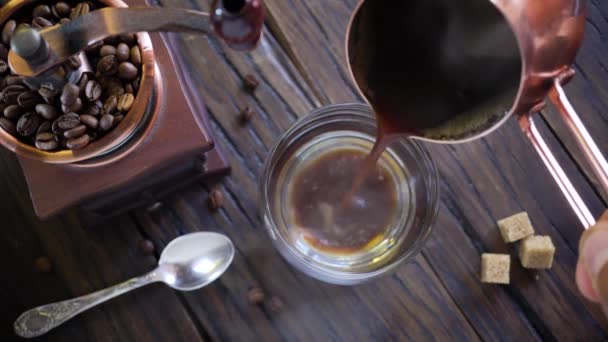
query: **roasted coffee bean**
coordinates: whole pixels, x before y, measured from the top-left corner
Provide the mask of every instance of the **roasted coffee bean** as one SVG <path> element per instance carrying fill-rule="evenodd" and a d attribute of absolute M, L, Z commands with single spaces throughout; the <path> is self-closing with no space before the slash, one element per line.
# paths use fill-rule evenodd
<path fill-rule="evenodd" d="M 79 88 L 79 94 L 84 96 L 86 85 L 90 80 L 94 80 L 95 78 L 94 74 L 90 72 L 83 72 L 81 75 L 80 79 L 78 80 L 77 85 Z"/>
<path fill-rule="evenodd" d="M 138 68 L 133 64 L 129 62 L 121 62 L 118 69 L 118 74 L 121 79 L 128 80 L 134 80 L 138 75 Z"/>
<path fill-rule="evenodd" d="M 48 273 L 52 271 L 52 264 L 51 260 L 47 257 L 40 257 L 36 259 L 34 263 L 35 269 L 39 272 L 44 273 Z"/>
<path fill-rule="evenodd" d="M 57 119 L 56 120 L 57 126 L 60 130 L 61 134 L 62 133 L 67 130 L 71 129 L 79 125 L 80 123 L 80 119 L 78 114 L 74 113 L 68 113 L 61 116 Z M 56 133 L 59 133 L 54 130 L 52 130 Z"/>
<path fill-rule="evenodd" d="M 68 105 L 62 104 L 61 106 L 63 113 L 75 112 L 79 112 L 82 110 L 83 106 L 82 100 L 79 98 L 77 98 L 75 102 L 70 105 Z"/>
<path fill-rule="evenodd" d="M 105 41 L 101 40 L 89 46 L 85 49 L 86 52 L 92 54 L 99 54 L 100 52 L 101 47 L 104 46 L 104 42 Z"/>
<path fill-rule="evenodd" d="M 102 91 L 101 87 L 98 82 L 94 81 L 95 80 L 91 80 L 86 83 L 84 93 L 88 101 L 93 102 L 99 99 L 102 93 Z"/>
<path fill-rule="evenodd" d="M 97 129 L 97 128 L 99 124 L 99 120 L 95 117 L 91 115 L 87 114 L 82 114 L 84 115 L 80 115 L 80 120 L 83 124 L 92 129 Z"/>
<path fill-rule="evenodd" d="M 113 82 L 107 89 L 107 94 L 110 96 L 114 96 L 118 97 L 124 94 L 125 92 L 125 90 L 120 81 L 116 80 L 116 82 Z"/>
<path fill-rule="evenodd" d="M 118 98 L 117 105 L 117 109 L 122 112 L 124 113 L 128 112 L 131 108 L 133 104 L 134 100 L 134 98 L 133 94 L 127 93 L 125 93 Z"/>
<path fill-rule="evenodd" d="M 38 128 L 42 122 L 41 117 L 34 113 L 30 112 L 25 114 L 21 117 L 17 123 L 17 133 L 25 137 L 30 136 L 37 132 Z"/>
<path fill-rule="evenodd" d="M 212 191 L 209 193 L 208 202 L 209 208 L 212 210 L 217 210 L 222 207 L 224 202 L 224 198 L 222 193 L 221 190 L 217 189 L 210 190 Z"/>
<path fill-rule="evenodd" d="M 37 17 L 50 18 L 52 15 L 51 8 L 47 5 L 39 5 L 33 8 L 32 15 L 33 17 Z"/>
<path fill-rule="evenodd" d="M 16 104 L 19 96 L 19 95 L 28 90 L 23 86 L 21 85 L 11 85 L 4 88 L 3 92 L 4 98 L 4 102 L 7 104 Z M 8 80 L 9 77 L 4 78 Z"/>
<path fill-rule="evenodd" d="M 59 143 L 55 140 L 44 141 L 36 140 L 35 142 L 35 146 L 39 149 L 43 151 L 51 151 L 55 150 L 59 148 Z"/>
<path fill-rule="evenodd" d="M 46 141 L 55 140 L 55 134 L 51 132 L 41 132 L 43 133 L 38 133 L 36 136 L 36 140 L 41 141 Z"/>
<path fill-rule="evenodd" d="M 37 131 L 37 134 L 48 132 L 52 131 L 51 130 L 51 122 L 49 121 L 44 121 L 39 127 Z"/>
<path fill-rule="evenodd" d="M 71 11 L 71 6 L 64 2 L 57 2 L 52 8 L 52 12 L 54 16 L 58 19 L 65 17 L 69 15 Z"/>
<path fill-rule="evenodd" d="M 110 114 L 104 114 L 99 121 L 99 129 L 102 131 L 106 131 L 113 127 L 114 117 Z"/>
<path fill-rule="evenodd" d="M 12 120 L 16 120 L 23 113 L 23 109 L 20 106 L 16 105 L 10 105 L 5 108 L 3 112 L 4 116 L 5 117 Z"/>
<path fill-rule="evenodd" d="M 79 56 L 77 55 L 73 55 L 68 58 L 64 64 L 67 67 L 72 70 L 76 70 L 81 67 L 82 63 L 82 62 Z"/>
<path fill-rule="evenodd" d="M 130 83 L 128 83 L 124 85 L 124 89 L 126 93 L 134 94 L 134 90 L 132 84 Z"/>
<path fill-rule="evenodd" d="M 32 21 L 32 27 L 33 27 L 39 30 L 43 28 L 53 26 L 53 23 L 47 19 L 44 18 L 44 17 L 38 16 L 40 17 L 35 17 Z"/>
<path fill-rule="evenodd" d="M 252 118 L 254 114 L 254 112 L 252 108 L 250 107 L 246 107 L 241 111 L 240 118 L 241 122 L 244 123 L 249 122 Z"/>
<path fill-rule="evenodd" d="M 255 91 L 259 85 L 259 81 L 258 80 L 255 76 L 251 74 L 246 74 L 243 80 L 243 81 L 245 89 L 251 92 Z"/>
<path fill-rule="evenodd" d="M 130 56 L 130 50 L 129 46 L 125 43 L 121 43 L 117 46 L 116 51 L 116 56 L 118 60 L 118 61 L 123 62 L 128 60 Z"/>
<path fill-rule="evenodd" d="M 7 48 L 4 44 L 0 43 L 0 58 L 4 60 L 7 60 L 8 56 L 8 52 L 9 52 Z"/>
<path fill-rule="evenodd" d="M 35 109 L 36 113 L 48 120 L 54 120 L 58 115 L 59 114 L 55 106 L 47 104 L 36 104 Z"/>
<path fill-rule="evenodd" d="M 70 19 L 74 19 L 89 13 L 90 9 L 90 5 L 85 2 L 77 4 L 71 11 L 70 14 Z"/>
<path fill-rule="evenodd" d="M 136 43 L 137 42 L 136 35 L 133 33 L 126 33 L 124 34 L 120 34 L 119 37 L 120 40 L 130 46 Z"/>
<path fill-rule="evenodd" d="M 2 59 L 0 59 L 0 75 L 4 75 L 8 70 L 9 72 L 9 67 L 6 61 Z"/>
<path fill-rule="evenodd" d="M 116 115 L 115 117 L 114 115 L 113 127 L 117 126 L 124 118 L 124 115 Z"/>
<path fill-rule="evenodd" d="M 17 24 L 15 20 L 10 20 L 5 23 L 5 24 L 2 31 L 2 36 L 1 36 L 3 44 L 9 45 Z"/>
<path fill-rule="evenodd" d="M 265 298 L 265 294 L 263 290 L 259 287 L 253 287 L 249 289 L 248 294 L 247 293 L 249 303 L 255 305 L 263 303 L 263 302 Z"/>
<path fill-rule="evenodd" d="M 64 18 L 60 19 L 58 23 L 61 25 L 63 25 L 70 22 L 71 20 L 68 18 Z"/>
<path fill-rule="evenodd" d="M 16 128 L 13 122 L 12 123 L 9 119 L 2 117 L 0 117 L 0 127 L 6 131 L 8 133 L 14 136 L 17 132 L 16 133 Z"/>
<path fill-rule="evenodd" d="M 116 100 L 118 100 L 117 96 L 113 95 L 109 96 L 104 103 L 103 108 L 104 113 L 108 114 L 112 114 L 116 109 L 118 101 Z"/>
<path fill-rule="evenodd" d="M 23 108 L 28 109 L 35 107 L 35 106 L 43 101 L 43 100 L 37 92 L 33 91 L 25 91 L 27 92 L 23 92 L 18 96 L 17 101 L 19 105 Z"/>
<path fill-rule="evenodd" d="M 97 116 L 102 113 L 101 112 L 102 110 L 100 109 L 104 106 L 103 105 L 102 103 L 101 106 L 97 104 L 98 101 L 95 102 L 97 103 L 89 105 L 84 111 L 84 112 L 82 113 L 87 114 L 94 116 Z"/>
<path fill-rule="evenodd" d="M 152 242 L 152 241 L 146 239 L 140 241 L 138 247 L 141 254 L 148 256 L 153 254 L 155 249 L 154 245 Z"/>
<path fill-rule="evenodd" d="M 141 80 L 139 76 L 138 78 L 131 82 L 132 88 L 133 86 L 134 93 L 137 93 L 139 89 Z"/>
<path fill-rule="evenodd" d="M 76 138 L 79 137 L 85 133 L 86 133 L 87 127 L 88 126 L 83 125 L 79 125 L 75 127 L 64 132 L 64 137 L 68 139 Z"/>
<path fill-rule="evenodd" d="M 79 93 L 79 89 L 76 85 L 71 83 L 67 83 L 63 88 L 60 99 L 61 103 L 68 106 L 74 103 L 78 97 Z"/>
<path fill-rule="evenodd" d="M 135 65 L 140 65 L 142 64 L 142 60 L 140 52 L 139 46 L 136 45 L 132 47 L 130 51 L 130 58 L 131 62 Z"/>
<path fill-rule="evenodd" d="M 98 54 L 102 57 L 109 55 L 116 55 L 117 53 L 117 48 L 111 45 L 103 45 L 100 50 Z"/>
<path fill-rule="evenodd" d="M 56 97 L 59 93 L 59 90 L 55 88 L 52 84 L 43 84 L 38 91 L 39 95 L 48 103 L 52 103 Z"/>
<path fill-rule="evenodd" d="M 118 71 L 118 61 L 115 55 L 108 55 L 103 57 L 98 61 L 97 66 L 97 71 L 104 76 L 113 75 Z"/>
<path fill-rule="evenodd" d="M 90 141 L 90 137 L 86 134 L 84 134 L 78 137 L 66 141 L 66 147 L 72 150 L 77 150 L 85 147 Z"/>
<path fill-rule="evenodd" d="M 4 79 L 6 82 L 6 86 L 19 85 L 24 86 L 24 82 L 25 78 L 21 76 L 17 76 L 11 75 L 12 76 L 8 76 Z"/>

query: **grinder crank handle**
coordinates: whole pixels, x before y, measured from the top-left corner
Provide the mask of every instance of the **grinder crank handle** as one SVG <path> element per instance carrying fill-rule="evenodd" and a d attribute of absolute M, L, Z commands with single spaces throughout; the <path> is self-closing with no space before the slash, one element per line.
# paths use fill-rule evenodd
<path fill-rule="evenodd" d="M 76 53 L 105 38 L 124 33 L 147 31 L 152 32 L 186 32 L 207 34 L 214 30 L 231 47 L 238 50 L 249 50 L 255 47 L 260 38 L 264 17 L 264 10 L 262 0 L 214 0 L 211 16 L 207 13 L 185 9 L 137 7 L 131 8 L 105 8 L 91 12 L 62 25 L 56 25 L 38 31 L 30 27 L 20 28 L 13 37 L 8 59 L 10 67 L 16 74 L 28 77 L 36 76 L 60 64 Z"/>

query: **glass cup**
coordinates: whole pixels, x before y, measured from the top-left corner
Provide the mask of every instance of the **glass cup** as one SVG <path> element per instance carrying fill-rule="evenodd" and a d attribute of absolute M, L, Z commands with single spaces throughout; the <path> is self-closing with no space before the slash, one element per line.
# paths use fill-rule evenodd
<path fill-rule="evenodd" d="M 261 181 L 261 204 L 265 226 L 275 247 L 287 261 L 301 271 L 313 277 L 326 282 L 343 285 L 354 285 L 385 274 L 416 255 L 420 250 L 429 236 L 438 210 L 438 186 L 436 168 L 429 155 L 417 141 L 405 138 L 394 141 L 379 158 L 377 165 L 385 170 L 395 188 L 396 212 L 378 237 L 373 239 L 374 243 L 353 253 L 338 253 L 321 249 L 308 241 L 305 231 L 294 218 L 292 200 L 295 180 L 301 171 L 324 154 L 346 149 L 368 154 L 374 145 L 376 132 L 376 121 L 370 108 L 362 104 L 341 104 L 319 108 L 300 120 L 281 137 L 271 151 L 266 163 Z"/>

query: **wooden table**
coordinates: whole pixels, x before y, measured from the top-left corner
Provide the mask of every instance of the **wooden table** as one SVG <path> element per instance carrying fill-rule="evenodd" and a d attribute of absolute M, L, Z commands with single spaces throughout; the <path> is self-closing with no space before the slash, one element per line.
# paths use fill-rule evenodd
<path fill-rule="evenodd" d="M 155 212 L 132 212 L 93 230 L 81 227 L 72 212 L 44 223 L 35 219 L 25 183 L 14 156 L 5 150 L 0 151 L 0 255 L 3 274 L 0 290 L 3 342 L 14 338 L 11 323 L 24 309 L 88 293 L 152 269 L 158 256 L 143 256 L 137 246 L 142 239 L 151 239 L 158 251 L 178 235 L 203 229 L 226 233 L 236 244 L 237 254 L 232 266 L 220 280 L 201 290 L 180 294 L 162 285 L 153 285 L 124 296 L 75 318 L 45 337 L 53 341 L 187 341 L 210 340 L 253 341 L 296 340 L 308 341 L 419 340 L 596 340 L 608 338 L 607 322 L 598 308 L 580 297 L 573 280 L 581 225 L 513 120 L 485 139 L 460 146 L 427 145 L 441 172 L 441 208 L 434 232 L 421 254 L 394 274 L 358 287 L 339 287 L 318 282 L 289 267 L 273 249 L 263 227 L 257 207 L 258 183 L 264 159 L 276 138 L 296 120 L 314 108 L 329 104 L 359 101 L 344 62 L 343 36 L 355 0 L 332 1 L 267 0 L 268 14 L 264 40 L 256 51 L 245 55 L 230 50 L 214 39 L 183 35 L 182 51 L 212 117 L 213 132 L 234 170 L 220 185 L 226 197 L 225 207 L 215 214 L 207 209 L 208 184 L 198 184 L 166 200 L 163 208 Z M 566 89 L 602 151 L 608 150 L 608 1 L 590 0 L 587 36 L 575 65 L 578 75 Z M 513 247 L 503 244 L 494 221 L 524 209 L 529 213 L 538 233 L 550 235 L 558 251 L 551 271 L 531 272 L 520 267 Z M 607 206 L 608 194 L 597 190 L 597 181 L 553 109 L 549 107 L 538 119 L 541 131 L 596 216 Z M 505 252 L 514 255 L 510 286 L 482 285 L 479 280 L 479 256 L 483 252 Z M 207 10 L 210 1 L 164 0 L 161 5 Z M 253 96 L 242 90 L 242 76 L 255 74 L 262 83 Z M 258 306 L 248 303 L 247 294 L 252 285 L 263 288 L 267 300 Z M 38 256 L 48 256 L 55 266 L 51 273 L 38 273 L 33 265 Z M 238 112 L 247 105 L 257 111 L 249 125 L 239 125 Z"/>

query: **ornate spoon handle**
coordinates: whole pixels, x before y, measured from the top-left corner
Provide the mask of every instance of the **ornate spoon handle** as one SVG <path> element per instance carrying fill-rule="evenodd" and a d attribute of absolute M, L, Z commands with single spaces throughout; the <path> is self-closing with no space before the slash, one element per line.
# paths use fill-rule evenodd
<path fill-rule="evenodd" d="M 25 312 L 17 318 L 14 324 L 15 333 L 20 336 L 26 338 L 31 338 L 43 335 L 49 331 L 67 321 L 78 314 L 115 297 L 140 287 L 151 283 L 157 281 L 156 272 L 152 271 L 144 276 L 133 278 L 117 285 L 86 295 L 72 299 L 45 305 L 34 308 Z"/>

